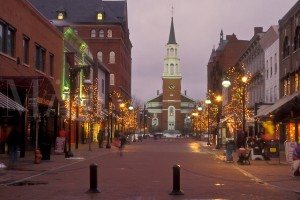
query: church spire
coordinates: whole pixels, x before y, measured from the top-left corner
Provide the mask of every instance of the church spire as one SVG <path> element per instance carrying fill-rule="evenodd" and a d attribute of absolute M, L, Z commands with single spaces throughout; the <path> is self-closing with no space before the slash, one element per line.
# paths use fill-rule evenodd
<path fill-rule="evenodd" d="M 169 40 L 167 44 L 178 44 L 176 43 L 175 34 L 173 21 L 173 17 L 172 15 L 171 22 L 171 26 L 170 31 Z"/>

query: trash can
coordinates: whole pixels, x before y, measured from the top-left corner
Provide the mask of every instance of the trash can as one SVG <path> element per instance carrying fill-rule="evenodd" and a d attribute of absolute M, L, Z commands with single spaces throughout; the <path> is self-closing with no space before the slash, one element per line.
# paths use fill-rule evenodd
<path fill-rule="evenodd" d="M 51 145 L 47 143 L 42 143 L 40 148 L 42 153 L 42 160 L 50 160 L 51 149 Z"/>
<path fill-rule="evenodd" d="M 270 158 L 279 158 L 279 140 L 267 140 L 266 142 L 266 146 L 265 150 L 268 154 Z"/>

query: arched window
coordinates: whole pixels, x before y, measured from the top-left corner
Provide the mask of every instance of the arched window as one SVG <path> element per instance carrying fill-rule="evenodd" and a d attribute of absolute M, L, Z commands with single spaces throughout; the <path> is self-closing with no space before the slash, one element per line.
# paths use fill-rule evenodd
<path fill-rule="evenodd" d="M 285 36 L 284 42 L 283 45 L 283 58 L 287 57 L 289 54 L 289 45 L 288 36 Z"/>
<path fill-rule="evenodd" d="M 115 78 L 114 74 L 110 74 L 110 85 L 115 85 Z"/>
<path fill-rule="evenodd" d="M 107 37 L 110 38 L 112 37 L 112 30 L 109 29 L 107 32 Z"/>
<path fill-rule="evenodd" d="M 101 62 L 103 62 L 103 54 L 100 50 L 97 54 L 97 59 Z"/>
<path fill-rule="evenodd" d="M 170 116 L 174 116 L 174 107 L 170 107 L 169 110 L 169 114 Z"/>
<path fill-rule="evenodd" d="M 294 50 L 298 50 L 296 49 L 300 48 L 300 27 L 298 26 L 297 26 L 295 34 L 294 43 Z"/>
<path fill-rule="evenodd" d="M 99 21 L 103 20 L 103 15 L 100 11 L 97 15 L 97 20 L 99 20 Z"/>
<path fill-rule="evenodd" d="M 63 12 L 59 12 L 58 14 L 58 18 L 59 20 L 63 20 L 64 18 L 64 13 Z"/>
<path fill-rule="evenodd" d="M 170 50 L 170 56 L 174 56 L 174 49 L 172 47 Z"/>
<path fill-rule="evenodd" d="M 167 50 L 167 56 L 169 56 L 169 47 Z"/>
<path fill-rule="evenodd" d="M 170 74 L 173 75 L 174 73 L 174 64 L 170 64 Z"/>
<path fill-rule="evenodd" d="M 177 56 L 177 48 L 175 48 L 175 56 Z"/>
<path fill-rule="evenodd" d="M 95 38 L 96 36 L 96 31 L 97 30 L 93 29 L 91 31 L 91 38 Z"/>
<path fill-rule="evenodd" d="M 104 38 L 104 30 L 102 28 L 99 32 L 99 36 L 100 38 Z"/>
<path fill-rule="evenodd" d="M 115 54 L 112 50 L 109 55 L 109 62 L 110 64 L 114 64 L 115 62 Z"/>

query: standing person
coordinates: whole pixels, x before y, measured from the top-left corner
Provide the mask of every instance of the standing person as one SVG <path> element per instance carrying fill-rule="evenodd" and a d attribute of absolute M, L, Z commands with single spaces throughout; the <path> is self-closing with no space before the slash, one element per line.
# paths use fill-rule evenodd
<path fill-rule="evenodd" d="M 120 138 L 120 147 L 119 145 L 120 152 L 120 156 L 124 155 L 123 154 L 123 151 L 125 147 L 126 142 L 126 138 L 125 135 L 122 135 Z"/>
<path fill-rule="evenodd" d="M 103 132 L 105 132 L 103 130 L 99 130 L 97 137 L 99 148 L 103 148 L 103 134 L 104 136 Z"/>
<path fill-rule="evenodd" d="M 13 127 L 8 136 L 6 141 L 8 145 L 8 147 L 10 158 L 10 163 L 11 167 L 15 167 L 14 166 L 18 158 L 18 153 L 20 142 L 20 135 L 18 130 L 16 126 L 13 126 Z"/>

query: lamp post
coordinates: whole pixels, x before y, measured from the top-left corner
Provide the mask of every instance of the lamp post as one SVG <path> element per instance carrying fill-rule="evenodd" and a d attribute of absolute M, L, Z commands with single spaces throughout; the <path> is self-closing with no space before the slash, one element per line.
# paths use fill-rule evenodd
<path fill-rule="evenodd" d="M 209 105 L 211 104 L 211 100 L 210 99 L 206 99 L 205 102 L 206 105 L 207 103 L 207 121 L 208 125 L 207 123 L 208 127 L 208 134 L 207 145 L 210 146 L 211 145 L 210 142 L 210 127 L 209 122 L 210 124 L 209 119 Z"/>
<path fill-rule="evenodd" d="M 201 116 L 200 112 L 201 113 L 202 112 L 202 108 L 200 105 L 197 109 L 199 114 L 198 115 L 199 119 Z M 200 121 L 199 124 L 200 127 L 198 128 L 200 129 L 199 132 L 199 140 L 201 140 L 201 119 L 198 121 Z"/>
<path fill-rule="evenodd" d="M 135 133 L 135 116 L 134 107 L 131 105 L 128 107 L 129 111 L 133 111 L 133 121 L 134 119 L 133 124 L 133 135 L 134 139 L 133 137 L 133 142 L 136 142 Z"/>
<path fill-rule="evenodd" d="M 222 132 L 221 134 L 219 124 L 220 122 L 220 114 L 221 108 L 220 103 L 222 100 L 222 96 L 218 95 L 216 98 L 217 104 L 217 142 L 216 149 L 220 149 L 222 145 Z"/>
<path fill-rule="evenodd" d="M 231 82 L 230 81 L 225 79 L 225 80 L 222 81 L 222 85 L 226 90 L 227 91 L 227 89 L 231 86 Z M 224 98 L 225 96 L 228 102 L 228 96 L 229 96 L 227 92 L 225 95 L 225 92 L 223 92 L 222 95 Z M 223 138 L 222 140 L 223 134 L 221 131 L 221 143 L 223 143 Z M 224 100 L 222 103 L 222 105 L 224 105 L 226 104 L 223 104 Z M 226 136 L 226 131 L 225 133 L 225 138 Z M 222 113 L 223 115 L 223 111 L 222 109 Z"/>
<path fill-rule="evenodd" d="M 89 123 L 88 126 L 88 131 L 89 147 L 89 151 L 91 151 L 91 142 L 92 138 L 91 137 L 91 105 L 92 107 L 91 99 L 92 93 L 91 91 L 92 81 L 88 79 L 84 80 L 83 84 L 87 87 L 88 95 L 87 93 L 88 97 L 88 104 L 87 106 Z"/>
<path fill-rule="evenodd" d="M 247 76 L 243 76 L 241 80 L 242 80 L 243 85 L 242 86 L 242 130 L 244 135 L 245 133 L 246 120 L 245 117 L 245 110 L 246 112 L 245 106 L 246 102 L 244 101 L 246 101 L 245 96 L 246 90 Z M 248 134 L 247 132 L 247 139 L 249 135 Z"/>

